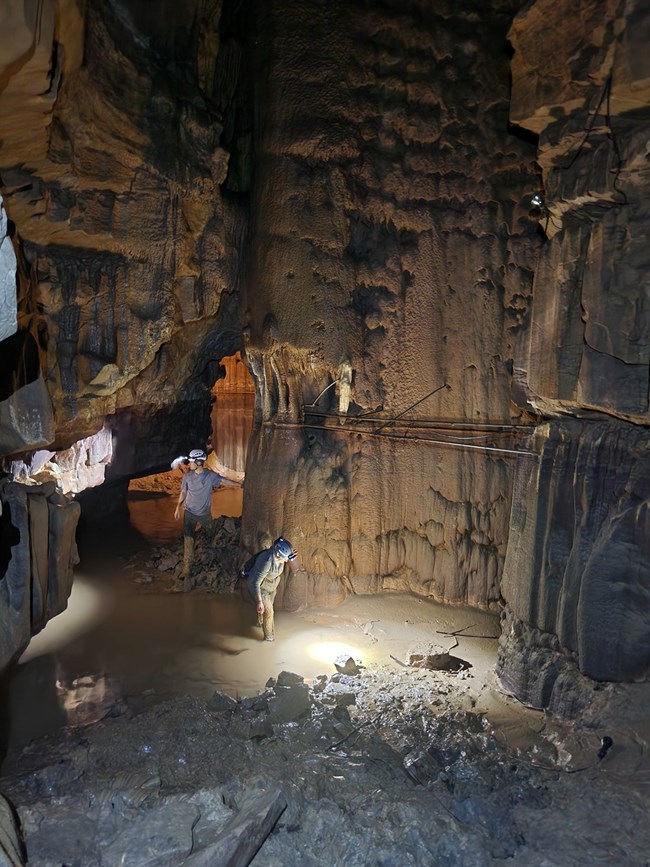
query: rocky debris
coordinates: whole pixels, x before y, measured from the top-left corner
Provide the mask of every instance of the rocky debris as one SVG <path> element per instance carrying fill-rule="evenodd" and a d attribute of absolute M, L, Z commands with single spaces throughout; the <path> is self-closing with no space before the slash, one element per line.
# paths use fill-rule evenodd
<path fill-rule="evenodd" d="M 208 702 L 207 706 L 210 711 L 216 712 L 233 711 L 237 706 L 237 701 L 227 694 L 220 691 L 215 691 L 215 692 Z"/>
<path fill-rule="evenodd" d="M 18 829 L 11 806 L 4 797 L 0 794 L 0 864 L 4 867 L 20 867 L 25 863 Z"/>
<path fill-rule="evenodd" d="M 339 673 L 346 674 L 350 674 L 354 675 L 359 673 L 359 666 L 352 657 L 341 656 L 334 661 L 334 666 Z"/>
<path fill-rule="evenodd" d="M 425 668 L 431 670 L 440 670 L 454 672 L 462 671 L 471 668 L 471 664 L 461 658 L 451 655 L 447 652 L 442 653 L 428 654 L 412 654 L 409 658 L 409 665 L 418 668 Z"/>
<path fill-rule="evenodd" d="M 642 864 L 650 847 L 650 831 L 647 826 L 648 794 L 622 784 L 594 754 L 599 740 L 593 735 L 593 762 L 582 767 L 565 764 L 566 743 L 557 742 L 555 753 L 511 750 L 496 737 L 484 713 L 468 706 L 467 696 L 451 688 L 455 679 L 449 672 L 410 668 L 370 667 L 354 675 L 320 675 L 310 686 L 298 672 L 282 671 L 258 695 L 236 700 L 217 691 L 207 703 L 189 695 L 165 700 L 135 715 L 109 719 L 88 727 L 71 728 L 27 747 L 10 775 L 0 778 L 0 789 L 17 811 L 30 865 L 78 864 L 91 867 L 120 863 L 135 865 L 246 865 L 255 855 L 268 867 L 323 867 L 371 864 L 474 867 L 513 863 L 527 867 L 545 863 L 550 853 L 562 852 L 562 864 Z M 346 707 L 330 697 L 345 688 L 355 701 Z"/>
<path fill-rule="evenodd" d="M 287 801 L 281 790 L 269 792 L 257 797 L 251 797 L 242 802 L 239 813 L 233 821 L 220 835 L 214 843 L 194 854 L 183 863 L 188 867 L 213 867 L 217 864 L 233 867 L 246 867 L 250 862 L 273 829 L 279 818 L 287 806 Z"/>
<path fill-rule="evenodd" d="M 309 712 L 311 704 L 308 687 L 305 683 L 288 686 L 275 686 L 274 694 L 269 701 L 269 710 L 270 718 L 273 723 L 279 723 L 295 721 L 299 720 Z"/>
<path fill-rule="evenodd" d="M 199 528 L 197 531 L 192 572 L 189 581 L 178 580 L 176 589 L 189 591 L 198 590 L 215 593 L 229 593 L 234 591 L 238 574 L 241 519 L 221 516 L 215 519 L 212 532 Z M 146 561 L 137 563 L 139 570 L 145 574 L 133 577 L 139 583 L 147 583 L 146 578 L 149 571 L 160 573 L 169 573 L 175 578 L 180 575 L 183 561 L 183 544 L 182 535 L 179 530 L 179 539 L 172 544 L 157 546 L 148 551 Z"/>

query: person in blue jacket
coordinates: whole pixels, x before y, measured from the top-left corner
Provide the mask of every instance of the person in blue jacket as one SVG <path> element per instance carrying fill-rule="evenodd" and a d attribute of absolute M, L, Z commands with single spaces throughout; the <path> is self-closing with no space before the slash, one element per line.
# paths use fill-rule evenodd
<path fill-rule="evenodd" d="M 188 458 L 179 460 L 188 461 L 189 470 L 183 475 L 179 497 L 175 511 L 175 518 L 179 520 L 181 507 L 184 506 L 183 527 L 184 554 L 181 577 L 187 581 L 190 577 L 194 554 L 196 528 L 198 524 L 210 531 L 214 524 L 211 512 L 211 504 L 212 492 L 221 487 L 237 487 L 217 473 L 205 467 L 206 453 L 200 449 L 190 451 Z"/>
<path fill-rule="evenodd" d="M 253 601 L 256 605 L 258 617 L 258 625 L 262 626 L 265 641 L 274 641 L 274 603 L 276 592 L 286 564 L 295 560 L 297 555 L 290 542 L 283 537 L 279 537 L 269 548 L 264 549 L 253 556 L 242 569 L 241 576 L 244 582 L 244 596 Z"/>

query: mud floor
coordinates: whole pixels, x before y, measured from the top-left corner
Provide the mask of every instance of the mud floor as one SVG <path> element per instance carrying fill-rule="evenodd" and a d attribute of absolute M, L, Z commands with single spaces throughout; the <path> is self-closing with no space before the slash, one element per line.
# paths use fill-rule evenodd
<path fill-rule="evenodd" d="M 26 863 L 40 867 L 252 865 L 256 867 L 331 867 L 364 865 L 481 865 L 641 867 L 650 863 L 650 774 L 647 685 L 598 687 L 588 716 L 569 725 L 521 705 L 501 692 L 494 671 L 499 631 L 499 617 L 462 608 L 450 609 L 410 595 L 352 598 L 336 608 L 277 614 L 276 643 L 264 643 L 250 611 L 233 591 L 227 540 L 237 538 L 237 520 L 219 519 L 221 573 L 214 565 L 212 545 L 199 550 L 193 589 L 185 587 L 174 575 L 181 548 L 176 541 L 142 549 L 79 580 L 63 627 L 54 620 L 32 644 L 4 694 L 13 705 L 13 727 L 0 782 L 0 864 Z M 41 690 L 21 678 L 32 666 Z M 11 806 L 16 822 L 11 830 L 3 802 Z"/>

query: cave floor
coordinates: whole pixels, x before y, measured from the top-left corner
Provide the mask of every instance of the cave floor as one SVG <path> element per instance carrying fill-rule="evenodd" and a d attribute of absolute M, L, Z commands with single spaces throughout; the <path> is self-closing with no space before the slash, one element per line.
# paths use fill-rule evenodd
<path fill-rule="evenodd" d="M 68 610 L 36 637 L 4 689 L 11 709 L 8 751 L 1 769 L 0 790 L 17 812 L 29 864 L 38 867 L 128 865 L 221 865 L 253 863 L 254 867 L 331 867 L 363 865 L 514 865 L 542 867 L 649 865 L 650 701 L 645 685 L 596 689 L 589 717 L 567 724 L 503 695 L 494 675 L 500 621 L 495 614 L 442 605 L 407 594 L 349 598 L 339 606 L 276 614 L 276 642 L 266 643 L 237 594 L 198 589 L 186 594 L 168 566 L 178 555 L 171 546 L 154 554 L 145 546 L 116 563 L 99 556 L 92 567 L 82 562 Z M 606 734 L 614 743 L 602 760 L 596 755 Z"/>
<path fill-rule="evenodd" d="M 61 636 L 42 634 L 25 658 L 42 679 L 48 666 L 57 673 L 58 728 L 12 750 L 3 767 L 0 791 L 17 810 L 30 865 L 179 865 L 248 863 L 241 837 L 260 843 L 253 865 L 493 865 L 645 865 L 650 851 L 650 767 L 640 705 L 633 720 L 596 715 L 584 725 L 560 723 L 501 694 L 493 674 L 499 619 L 491 614 L 446 607 L 408 595 L 351 598 L 337 608 L 278 614 L 276 643 L 264 643 L 237 596 L 184 592 L 164 573 L 142 585 L 142 575 L 128 567 L 107 588 L 103 579 L 79 576 L 80 600 L 71 600 L 70 617 L 79 603 L 95 626 L 70 625 Z M 416 667 L 414 655 L 448 654 L 464 663 L 458 671 Z M 596 755 L 604 733 L 615 743 L 602 762 Z M 359 664 L 349 674 L 336 671 L 349 656 Z M 48 703 L 41 691 L 40 708 L 23 711 L 44 715 Z"/>

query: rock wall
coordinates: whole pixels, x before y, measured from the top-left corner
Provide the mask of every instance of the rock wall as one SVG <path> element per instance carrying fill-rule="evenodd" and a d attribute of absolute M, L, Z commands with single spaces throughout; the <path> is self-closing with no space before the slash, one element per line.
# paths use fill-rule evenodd
<path fill-rule="evenodd" d="M 137 0 L 101 0 L 89 4 L 68 0 L 13 0 L 0 5 L 0 346 L 0 468 L 25 482 L 52 478 L 59 490 L 72 492 L 164 466 L 177 455 L 205 442 L 209 432 L 210 394 L 222 357 L 242 348 L 237 297 L 250 167 L 246 158 L 249 117 L 246 87 L 238 87 L 243 62 L 237 27 L 228 0 L 192 0 L 143 4 Z M 78 504 L 70 504 L 65 534 L 52 536 L 51 558 L 60 549 L 62 572 L 53 571 L 47 598 L 30 623 L 29 600 L 39 587 L 31 569 L 34 543 L 23 518 L 38 509 L 37 486 L 15 488 L 28 498 L 12 501 L 21 518 L 18 548 L 3 541 L 0 554 L 10 565 L 0 578 L 7 605 L 0 609 L 0 668 L 27 642 L 30 634 L 66 605 Z M 65 507 L 54 493 L 47 503 Z"/>
<path fill-rule="evenodd" d="M 244 213 L 236 193 L 245 181 L 243 170 L 231 181 L 230 157 L 244 122 L 237 119 L 241 105 L 233 95 L 241 59 L 235 38 L 218 40 L 222 2 L 157 3 L 155 16 L 132 0 L 110 0 L 84 5 L 64 0 L 42 0 L 38 4 L 15 2 L 0 12 L 5 38 L 0 56 L 0 180 L 5 207 L 17 229 L 14 240 L 25 263 L 18 316 L 39 333 L 41 375 L 54 408 L 55 431 L 35 431 L 31 442 L 1 442 L 0 454 L 15 454 L 45 444 L 59 450 L 102 429 L 105 419 L 117 429 L 137 423 L 143 441 L 141 449 L 128 448 L 120 458 L 120 473 L 158 466 L 189 447 L 187 436 L 208 436 L 209 394 L 221 356 L 237 351 L 242 342 L 235 301 Z M 182 404 L 184 424 L 179 425 L 176 407 Z"/>
<path fill-rule="evenodd" d="M 412 4 L 319 3 L 281 0 L 265 6 L 257 28 L 267 36 L 256 58 L 258 131 L 256 140 L 249 269 L 241 290 L 246 352 L 258 389 L 257 420 L 260 425 L 247 460 L 243 544 L 252 550 L 264 533 L 285 533 L 298 547 L 311 580 L 286 587 L 285 604 L 338 598 L 350 592 L 405 589 L 453 602 L 495 607 L 506 547 L 514 454 L 491 450 L 512 445 L 513 424 L 527 421 L 510 399 L 513 347 L 528 307 L 538 239 L 527 201 L 536 188 L 532 146 L 508 134 L 508 68 L 505 46 L 506 31 L 519 4 Z M 428 428 L 432 420 L 445 422 L 445 437 Z M 409 430 L 384 422 L 401 416 Z M 330 417 L 310 417 L 313 403 Z"/>
<path fill-rule="evenodd" d="M 503 584 L 507 605 L 499 673 L 508 688 L 531 704 L 558 709 L 579 699 L 565 697 L 584 675 L 598 680 L 623 681 L 646 679 L 650 673 L 648 598 L 650 591 L 647 478 L 650 471 L 648 426 L 649 338 L 648 200 L 650 179 L 646 150 L 650 127 L 650 67 L 642 40 L 650 25 L 646 4 L 607 2 L 554 3 L 539 0 L 517 16 L 510 34 L 514 49 L 511 119 L 539 135 L 538 159 L 542 172 L 544 202 L 540 217 L 547 238 L 536 269 L 530 320 L 515 355 L 515 372 L 528 406 L 543 415 L 574 414 L 576 421 L 548 421 L 536 430 L 540 464 L 518 467 Z M 552 26 L 571 17 L 573 27 Z"/>
<path fill-rule="evenodd" d="M 518 621 L 556 638 L 554 651 L 563 650 L 583 674 L 602 681 L 630 681 L 644 677 L 650 667 L 650 565 L 648 545 L 648 517 L 650 506 L 648 439 L 646 431 L 634 425 L 595 420 L 591 422 L 559 421 L 540 427 L 537 434 L 541 460 L 520 464 L 514 490 L 512 519 L 502 587 L 507 604 L 507 627 L 503 638 L 502 678 L 516 693 L 552 689 L 553 683 L 536 683 L 539 665 L 511 668 L 507 650 L 518 636 Z M 546 657 L 550 647 L 536 639 L 537 652 Z"/>
<path fill-rule="evenodd" d="M 73 568 L 78 561 L 75 533 L 80 511 L 79 505 L 59 492 L 53 482 L 30 486 L 4 480 L 0 481 L 0 614 L 0 672 L 27 647 L 31 637 L 42 629 L 49 619 L 65 610 L 72 584 Z"/>
<path fill-rule="evenodd" d="M 511 119 L 517 124 L 539 133 L 538 161 L 541 168 L 544 200 L 542 224 L 548 239 L 536 268 L 530 329 L 515 366 L 524 369 L 533 404 L 542 413 L 600 411 L 643 424 L 648 422 L 649 318 L 646 299 L 650 261 L 647 243 L 647 202 L 650 191 L 650 170 L 647 159 L 650 94 L 650 70 L 640 42 L 649 17 L 644 3 L 586 2 L 565 5 L 539 1 L 515 20 L 510 36 L 514 47 Z M 570 13 L 576 25 L 570 29 L 549 28 L 549 21 Z M 571 56 L 571 64 L 561 75 L 547 59 L 563 64 Z"/>

